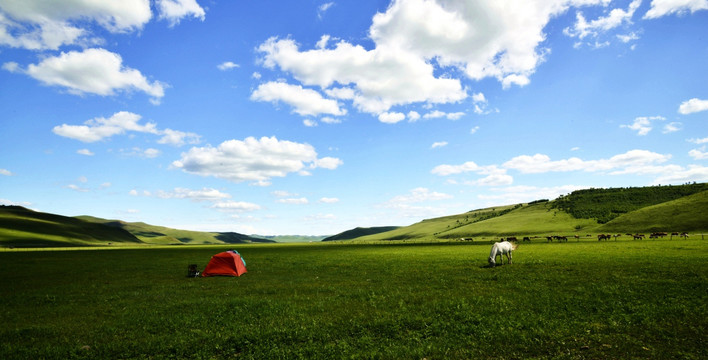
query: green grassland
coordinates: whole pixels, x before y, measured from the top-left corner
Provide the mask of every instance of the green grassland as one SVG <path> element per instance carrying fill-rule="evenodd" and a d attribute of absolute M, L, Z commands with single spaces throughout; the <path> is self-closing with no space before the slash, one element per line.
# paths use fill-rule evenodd
<path fill-rule="evenodd" d="M 181 358 L 208 359 L 328 359 L 332 358 L 383 359 L 617 359 L 706 359 L 708 324 L 708 242 L 699 238 L 641 241 L 624 240 L 605 242 L 586 240 L 557 243 L 534 242 L 521 244 L 514 254 L 514 264 L 488 268 L 485 263 L 490 250 L 488 243 L 468 242 L 437 244 L 415 244 L 398 241 L 367 245 L 338 242 L 307 244 L 249 244 L 236 247 L 248 263 L 248 273 L 241 277 L 186 278 L 186 265 L 194 263 L 203 268 L 211 255 L 227 248 L 223 246 L 167 246 L 160 248 L 58 251 L 6 249 L 0 252 L 0 299 L 0 359 L 154 359 Z"/>
<path fill-rule="evenodd" d="M 381 241 L 446 241 L 462 239 L 486 240 L 508 236 L 539 238 L 551 235 L 592 237 L 599 233 L 687 232 L 700 234 L 708 233 L 708 189 L 708 184 L 686 184 L 677 186 L 656 186 L 636 188 L 589 189 L 576 191 L 552 201 L 540 200 L 525 204 L 517 204 L 478 209 L 464 213 L 426 220 L 404 227 L 357 228 L 327 237 L 327 241 L 349 241 L 353 239 L 363 243 Z M 37 247 L 111 245 L 120 246 L 141 243 L 148 245 L 221 244 L 264 242 L 306 242 L 323 240 L 324 236 L 251 236 L 235 233 L 200 232 L 174 229 L 137 222 L 130 223 L 117 220 L 108 220 L 88 216 L 70 217 L 41 213 L 14 206 L 0 206 L 0 247 Z"/>
<path fill-rule="evenodd" d="M 559 235 L 571 237 L 575 235 L 583 236 L 609 232 L 620 233 L 677 232 L 708 233 L 708 191 L 703 191 L 657 204 L 644 206 L 617 216 L 605 223 L 600 223 L 594 218 L 578 218 L 560 208 L 556 201 L 544 201 L 475 210 L 466 213 L 427 220 L 391 231 L 355 238 L 360 242 L 366 242 L 386 240 L 427 239 L 466 239 L 485 240 L 497 237 L 510 236 L 544 237 L 550 235 Z M 626 209 L 628 205 L 619 197 L 613 205 L 605 204 L 603 209 Z M 587 194 L 582 194 L 578 199 L 583 205 L 589 201 Z M 562 200 L 571 205 L 574 198 L 573 193 Z M 595 192 L 602 195 L 594 201 L 607 199 L 604 192 Z M 612 210 L 615 215 L 620 211 Z"/>

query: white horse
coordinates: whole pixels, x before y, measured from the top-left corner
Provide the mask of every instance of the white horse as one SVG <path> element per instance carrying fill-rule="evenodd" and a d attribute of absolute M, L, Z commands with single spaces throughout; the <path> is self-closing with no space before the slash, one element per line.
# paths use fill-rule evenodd
<path fill-rule="evenodd" d="M 496 266 L 496 257 L 499 256 L 501 261 L 502 266 L 504 264 L 503 259 L 503 255 L 506 255 L 508 261 L 508 265 L 512 263 L 512 251 L 516 249 L 516 245 L 511 243 L 507 241 L 501 241 L 503 242 L 494 243 L 491 250 L 488 261 L 490 266 Z"/>

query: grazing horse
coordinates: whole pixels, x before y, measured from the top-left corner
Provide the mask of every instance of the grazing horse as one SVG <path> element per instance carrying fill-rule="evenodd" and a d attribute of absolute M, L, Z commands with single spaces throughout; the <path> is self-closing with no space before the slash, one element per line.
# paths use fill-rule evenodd
<path fill-rule="evenodd" d="M 599 234 L 598 237 L 598 241 L 607 240 L 608 240 L 612 237 L 611 236 L 610 234 Z"/>
<path fill-rule="evenodd" d="M 513 244 L 507 241 L 504 241 L 493 244 L 488 260 L 490 266 L 496 266 L 496 257 L 498 256 L 500 257 L 500 261 L 502 265 L 504 264 L 503 260 L 503 256 L 506 255 L 508 264 L 512 264 L 512 251 L 516 249 L 516 245 Z"/>

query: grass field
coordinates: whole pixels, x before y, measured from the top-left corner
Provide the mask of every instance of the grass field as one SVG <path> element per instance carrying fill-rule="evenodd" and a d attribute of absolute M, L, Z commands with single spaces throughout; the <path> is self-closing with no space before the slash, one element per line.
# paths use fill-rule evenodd
<path fill-rule="evenodd" d="M 490 243 L 357 245 L 349 244 L 303 244 L 237 245 L 250 271 L 240 278 L 186 278 L 187 264 L 197 263 L 202 269 L 211 256 L 227 247 L 191 246 L 144 249 L 46 251 L 0 250 L 0 299 L 0 359 L 123 358 L 127 359 L 200 358 L 288 359 L 371 358 L 394 359 L 547 358 L 572 359 L 638 358 L 643 359 L 708 359 L 708 240 L 591 241 L 521 244 L 514 254 L 514 265 L 485 268 Z"/>

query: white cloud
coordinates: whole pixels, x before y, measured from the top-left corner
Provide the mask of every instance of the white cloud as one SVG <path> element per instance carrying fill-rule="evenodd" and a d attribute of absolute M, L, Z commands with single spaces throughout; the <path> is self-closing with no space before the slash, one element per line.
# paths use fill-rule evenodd
<path fill-rule="evenodd" d="M 193 147 L 188 152 L 182 153 L 181 159 L 173 162 L 171 166 L 181 169 L 186 172 L 203 176 L 212 176 L 235 182 L 252 181 L 260 185 L 268 185 L 271 178 L 276 177 L 284 177 L 288 174 L 293 172 L 302 174 L 307 166 L 311 168 L 320 167 L 331 169 L 341 164 L 341 160 L 334 158 L 328 158 L 318 159 L 316 151 L 311 145 L 307 144 L 279 140 L 274 137 L 263 137 L 259 139 L 249 137 L 243 140 L 229 140 L 224 142 L 217 147 L 208 146 L 204 147 Z"/>
<path fill-rule="evenodd" d="M 682 128 L 682 123 L 680 122 L 672 122 L 666 125 L 665 125 L 662 131 L 662 133 L 666 134 L 669 133 L 680 131 Z"/>
<path fill-rule="evenodd" d="M 458 174 L 462 173 L 478 171 L 481 168 L 475 163 L 471 161 L 464 163 L 460 165 L 439 165 L 434 168 L 430 173 L 442 176 L 446 176 Z"/>
<path fill-rule="evenodd" d="M 337 101 L 330 99 L 326 99 L 317 91 L 310 89 L 306 89 L 299 85 L 293 85 L 282 82 L 269 82 L 260 85 L 251 95 L 251 100 L 255 101 L 284 102 L 294 107 L 293 111 L 302 116 L 316 116 L 322 114 L 328 114 L 337 116 L 346 114 L 346 109 L 341 109 Z"/>
<path fill-rule="evenodd" d="M 323 157 L 325 158 L 318 159 L 313 162 L 310 166 L 312 168 L 321 168 L 333 170 L 342 165 L 343 161 L 337 158 L 329 157 Z"/>
<path fill-rule="evenodd" d="M 393 124 L 401 121 L 405 119 L 406 115 L 402 113 L 398 112 L 384 112 L 380 114 L 379 113 L 378 119 L 380 122 L 389 124 Z"/>
<path fill-rule="evenodd" d="M 685 115 L 694 113 L 708 110 L 708 100 L 704 100 L 696 98 L 691 99 L 683 102 L 679 107 L 678 112 Z"/>
<path fill-rule="evenodd" d="M 7 176 L 12 176 L 13 174 L 12 172 L 6 169 L 2 168 L 0 168 L 0 175 Z"/>
<path fill-rule="evenodd" d="M 620 125 L 621 128 L 628 128 L 632 130 L 637 131 L 637 135 L 642 136 L 647 135 L 652 129 L 651 123 L 658 120 L 661 121 L 667 120 L 663 117 L 659 116 L 652 117 L 637 117 L 631 125 Z"/>
<path fill-rule="evenodd" d="M 698 138 L 688 139 L 687 141 L 692 143 L 699 144 L 699 145 L 702 144 L 708 143 L 708 137 L 704 138 Z"/>
<path fill-rule="evenodd" d="M 123 66 L 121 56 L 101 48 L 92 48 L 79 51 L 62 52 L 60 56 L 47 57 L 37 64 L 30 64 L 24 72 L 28 75 L 48 86 L 58 86 L 66 88 L 68 92 L 77 95 L 82 95 L 87 93 L 105 96 L 111 96 L 119 92 L 141 91 L 152 97 L 151 101 L 157 104 L 164 95 L 164 91 L 167 85 L 158 81 L 149 82 L 147 78 L 137 70 Z"/>
<path fill-rule="evenodd" d="M 283 39 L 271 38 L 260 46 L 258 50 L 263 54 L 262 64 L 269 68 L 278 67 L 282 70 L 292 73 L 296 79 L 309 86 L 319 86 L 332 96 L 335 89 L 340 90 L 339 99 L 351 99 L 354 106 L 361 111 L 378 114 L 388 111 L 393 106 L 417 102 L 448 103 L 462 100 L 467 96 L 459 80 L 433 77 L 434 67 L 423 59 L 402 52 L 379 48 L 367 50 L 360 46 L 341 41 L 332 49 L 317 49 L 306 51 L 300 51 L 297 44 L 292 39 Z M 351 87 L 330 89 L 335 84 L 353 85 Z"/>
<path fill-rule="evenodd" d="M 679 170 L 668 172 L 663 175 L 656 178 L 653 182 L 653 184 L 680 184 L 690 182 L 708 182 L 708 167 L 695 165 L 691 165 L 686 169 L 682 168 Z"/>
<path fill-rule="evenodd" d="M 566 185 L 553 187 L 547 187 L 525 186 L 516 186 L 492 188 L 484 194 L 479 195 L 478 198 L 487 201 L 485 205 L 494 206 L 501 203 L 508 204 L 524 203 L 540 199 L 554 199 L 561 195 L 565 195 L 577 190 L 588 188 L 587 186 Z"/>
<path fill-rule="evenodd" d="M 448 113 L 442 111 L 436 110 L 435 110 L 423 115 L 423 118 L 427 119 L 431 119 L 440 118 L 444 117 L 450 120 L 458 120 L 463 116 L 466 114 L 464 112 L 460 112 Z"/>
<path fill-rule="evenodd" d="M 335 3 L 333 2 L 328 2 L 319 6 L 317 11 L 317 15 L 320 20 L 322 19 L 325 14 L 331 7 L 335 5 Z"/>
<path fill-rule="evenodd" d="M 474 134 L 478 131 L 480 127 L 478 126 L 476 126 L 472 128 L 471 127 L 470 134 Z"/>
<path fill-rule="evenodd" d="M 552 161 L 549 156 L 541 154 L 536 154 L 532 156 L 526 155 L 517 156 L 506 162 L 502 166 L 508 169 L 513 169 L 525 174 L 556 172 L 583 171 L 591 172 L 617 170 L 614 174 L 627 173 L 638 173 L 655 165 L 663 163 L 670 159 L 672 155 L 664 155 L 645 150 L 631 150 L 623 154 L 616 155 L 608 159 L 592 160 L 585 160 L 575 157 L 567 159 Z"/>
<path fill-rule="evenodd" d="M 411 190 L 408 194 L 402 195 L 397 196 L 388 201 L 389 204 L 404 204 L 417 203 L 431 201 L 436 201 L 448 199 L 452 198 L 452 196 L 448 194 L 432 191 L 426 188 L 420 187 Z"/>
<path fill-rule="evenodd" d="M 337 198 L 322 197 L 319 201 L 320 203 L 324 203 L 329 204 L 338 203 L 340 200 Z"/>
<path fill-rule="evenodd" d="M 94 23 L 113 33 L 123 33 L 135 31 L 141 29 L 151 18 L 150 2 L 146 0 L 94 1 L 62 1 L 60 7 L 55 1 L 33 0 L 12 1 L 4 0 L 0 2 L 0 45 L 34 50 L 57 49 L 64 45 L 87 45 L 99 43 L 103 40 L 93 38 L 88 27 Z"/>
<path fill-rule="evenodd" d="M 277 200 L 279 203 L 295 205 L 301 205 L 308 204 L 309 202 L 307 198 L 303 197 L 299 198 L 286 198 Z"/>
<path fill-rule="evenodd" d="M 318 124 L 316 120 L 309 119 L 305 119 L 304 118 L 303 123 L 306 127 L 316 127 Z"/>
<path fill-rule="evenodd" d="M 202 21 L 205 19 L 205 10 L 194 0 L 157 0 L 155 5 L 159 8 L 160 16 L 159 14 L 160 19 L 165 19 L 173 26 L 179 23 L 182 18 L 189 16 L 191 16 Z"/>
<path fill-rule="evenodd" d="M 210 207 L 222 211 L 243 213 L 244 212 L 250 212 L 259 210 L 262 208 L 259 205 L 252 203 L 240 201 L 221 201 L 215 203 Z"/>
<path fill-rule="evenodd" d="M 414 122 L 420 119 L 421 117 L 421 116 L 418 112 L 414 111 L 410 111 L 407 115 L 408 118 L 410 122 Z"/>
<path fill-rule="evenodd" d="M 216 67 L 220 70 L 225 71 L 240 67 L 241 66 L 237 64 L 230 61 L 228 61 L 220 64 Z"/>
<path fill-rule="evenodd" d="M 210 201 L 212 202 L 221 200 L 231 198 L 231 195 L 212 188 L 205 188 L 198 190 L 194 190 L 186 188 L 176 188 L 171 191 L 158 191 L 157 196 L 164 199 L 187 199 L 198 202 L 205 201 Z"/>
<path fill-rule="evenodd" d="M 687 12 L 693 13 L 697 11 L 708 9 L 708 0 L 652 0 L 650 9 L 644 16 L 645 19 L 653 19 L 672 14 L 682 15 Z"/>
<path fill-rule="evenodd" d="M 165 129 L 157 132 L 158 134 L 163 136 L 158 140 L 158 144 L 167 144 L 177 146 L 181 146 L 187 144 L 199 144 L 201 137 L 195 133 L 178 131 L 179 130 Z"/>
<path fill-rule="evenodd" d="M 159 130 L 156 123 L 138 124 L 142 117 L 137 114 L 125 111 L 121 111 L 114 114 L 109 118 L 99 117 L 88 120 L 82 125 L 73 125 L 63 124 L 59 126 L 55 126 L 52 131 L 57 135 L 89 143 L 99 141 L 116 135 L 120 135 L 130 131 L 135 132 L 148 133 L 162 136 L 157 142 L 160 144 L 168 144 L 176 146 L 181 146 L 187 143 L 192 144 L 200 143 L 200 136 L 196 134 L 169 129 Z"/>
<path fill-rule="evenodd" d="M 589 36 L 594 37 L 625 24 L 629 24 L 635 12 L 641 3 L 641 0 L 633 0 L 629 5 L 627 10 L 617 8 L 610 11 L 608 15 L 588 22 L 580 11 L 576 13 L 576 22 L 573 27 L 564 29 L 564 33 L 571 37 L 575 37 L 582 39 Z M 630 40 L 624 41 L 622 42 L 626 42 Z"/>
<path fill-rule="evenodd" d="M 689 151 L 689 153 L 688 153 L 690 157 L 696 160 L 704 160 L 708 159 L 708 152 L 704 151 L 707 149 L 706 148 L 705 146 L 698 149 L 694 149 Z"/>
<path fill-rule="evenodd" d="M 323 117 L 319 120 L 322 122 L 328 124 L 338 124 L 342 122 L 341 120 L 335 118 L 329 117 Z"/>
<path fill-rule="evenodd" d="M 96 155 L 93 152 L 88 149 L 79 149 L 81 150 L 77 150 L 77 154 L 88 156 L 91 156 Z"/>
<path fill-rule="evenodd" d="M 431 147 L 433 149 L 446 146 L 448 145 L 448 142 L 444 141 L 440 141 L 442 142 L 434 142 Z"/>
<path fill-rule="evenodd" d="M 121 111 L 108 118 L 98 117 L 87 121 L 82 125 L 71 125 L 63 124 L 59 126 L 55 126 L 52 130 L 55 134 L 84 142 L 95 142 L 105 138 L 131 131 L 150 133 L 156 134 L 158 131 L 154 123 L 148 123 L 144 125 L 138 124 L 142 116 L 131 112 Z"/>

